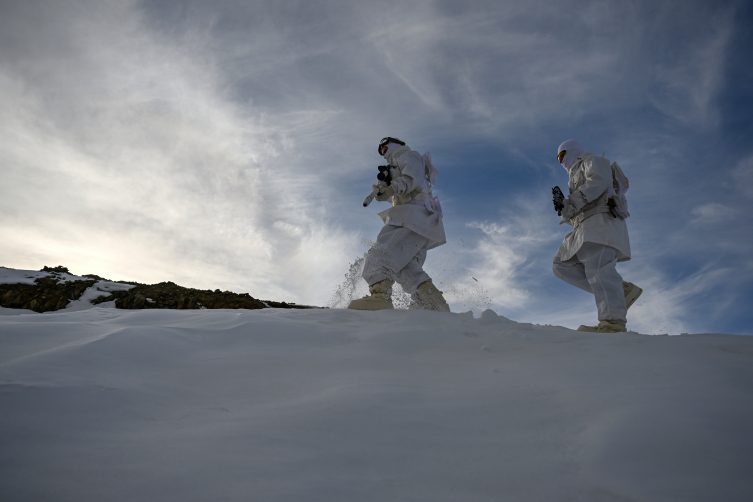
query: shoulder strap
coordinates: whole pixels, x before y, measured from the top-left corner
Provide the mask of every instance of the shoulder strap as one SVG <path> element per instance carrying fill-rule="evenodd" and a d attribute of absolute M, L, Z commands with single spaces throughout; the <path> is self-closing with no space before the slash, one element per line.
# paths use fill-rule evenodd
<path fill-rule="evenodd" d="M 628 179 L 620 167 L 615 161 L 611 164 L 615 193 L 618 195 L 624 195 L 629 188 L 629 181 Z"/>
<path fill-rule="evenodd" d="M 613 192 L 611 198 L 616 205 L 615 209 L 618 215 L 624 219 L 630 216 L 627 199 L 625 195 L 629 188 L 629 181 L 620 167 L 615 161 L 611 165 L 613 180 L 613 186 L 610 190 L 610 196 Z"/>

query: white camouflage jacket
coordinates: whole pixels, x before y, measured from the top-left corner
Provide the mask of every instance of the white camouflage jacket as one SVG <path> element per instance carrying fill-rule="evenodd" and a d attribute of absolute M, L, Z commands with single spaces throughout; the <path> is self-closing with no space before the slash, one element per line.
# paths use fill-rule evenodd
<path fill-rule="evenodd" d="M 391 185 L 395 192 L 394 196 L 390 198 L 393 207 L 378 213 L 385 225 L 392 225 L 407 228 L 429 239 L 430 243 L 427 249 L 432 249 L 446 243 L 446 238 L 441 215 L 426 206 L 433 207 L 425 201 L 426 185 L 425 168 L 422 156 L 417 152 L 413 151 L 406 145 L 397 149 L 388 156 L 387 160 L 391 168 L 392 181 Z"/>
<path fill-rule="evenodd" d="M 631 259 L 631 253 L 627 226 L 625 220 L 619 217 L 615 217 L 609 212 L 599 212 L 581 220 L 583 211 L 570 219 L 563 219 L 563 223 L 575 226 L 574 230 L 566 235 L 557 253 L 560 260 L 564 261 L 573 257 L 585 241 L 602 244 L 615 248 L 618 253 L 618 261 L 626 261 Z M 587 204 L 583 208 L 587 210 L 601 204 L 606 204 L 608 191 L 613 181 L 610 161 L 602 157 L 596 157 L 593 153 L 587 152 L 579 156 L 569 170 L 569 180 L 570 198 L 580 197 Z"/>

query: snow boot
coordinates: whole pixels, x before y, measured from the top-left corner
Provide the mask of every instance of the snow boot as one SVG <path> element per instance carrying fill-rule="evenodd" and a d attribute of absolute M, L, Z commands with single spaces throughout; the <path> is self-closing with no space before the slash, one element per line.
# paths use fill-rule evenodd
<path fill-rule="evenodd" d="M 392 287 L 393 281 L 389 280 L 384 280 L 373 285 L 369 286 L 370 295 L 350 302 L 348 309 L 363 310 L 374 310 L 393 309 L 392 298 Z"/>
<path fill-rule="evenodd" d="M 622 281 L 627 310 L 639 298 L 643 291 L 642 289 L 631 283 Z"/>
<path fill-rule="evenodd" d="M 442 294 L 442 292 L 437 289 L 430 280 L 424 282 L 418 286 L 416 292 L 411 295 L 412 301 L 408 308 L 410 309 L 433 310 L 443 312 L 450 312 L 450 309 Z"/>
<path fill-rule="evenodd" d="M 611 322 L 607 320 L 604 320 L 599 322 L 598 326 L 587 326 L 583 325 L 579 326 L 578 331 L 600 333 L 609 333 L 626 332 L 627 330 L 625 325 Z"/>

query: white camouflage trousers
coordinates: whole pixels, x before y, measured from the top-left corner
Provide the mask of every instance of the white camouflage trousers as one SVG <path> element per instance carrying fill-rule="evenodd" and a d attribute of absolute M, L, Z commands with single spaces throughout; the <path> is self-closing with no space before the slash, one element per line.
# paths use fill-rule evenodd
<path fill-rule="evenodd" d="M 387 279 L 397 282 L 407 294 L 413 294 L 419 285 L 431 278 L 422 269 L 427 253 L 428 239 L 407 228 L 390 225 L 385 225 L 378 235 L 376 244 L 369 251 L 366 256 L 362 276 L 370 286 Z"/>
<path fill-rule="evenodd" d="M 606 320 L 626 325 L 626 315 L 627 311 L 621 275 L 616 271 L 617 257 L 617 252 L 614 248 L 601 244 L 586 242 L 570 260 L 560 261 L 559 255 L 555 256 L 553 263 L 553 271 L 557 277 L 570 284 L 590 293 L 594 294 L 598 312 L 598 321 Z"/>

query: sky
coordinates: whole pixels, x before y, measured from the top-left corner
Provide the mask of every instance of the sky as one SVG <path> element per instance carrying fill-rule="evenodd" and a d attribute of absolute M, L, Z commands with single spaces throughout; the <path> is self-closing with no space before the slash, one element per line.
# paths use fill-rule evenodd
<path fill-rule="evenodd" d="M 551 187 L 567 185 L 567 175 L 555 159 L 559 143 L 575 137 L 590 151 L 619 163 L 630 180 L 628 225 L 633 259 L 617 267 L 625 279 L 641 286 L 645 293 L 628 314 L 628 327 L 644 333 L 718 332 L 753 335 L 753 227 L 747 215 L 753 200 L 753 70 L 751 66 L 753 6 L 743 1 L 596 1 L 549 2 L 373 1 L 63 1 L 45 4 L 4 0 L 0 10 L 0 265 L 25 270 L 65 264 L 73 273 L 149 283 L 172 281 L 184 286 L 247 292 L 258 298 L 326 306 L 354 262 L 366 252 L 380 230 L 383 202 L 361 207 L 382 161 L 375 149 L 382 136 L 399 137 L 420 154 L 429 150 L 440 174 L 434 193 L 441 198 L 448 244 L 429 252 L 425 268 L 446 291 L 452 309 L 487 307 L 514 320 L 572 327 L 597 322 L 593 297 L 554 278 L 550 262 L 569 227 L 561 226 L 551 204 Z"/>

